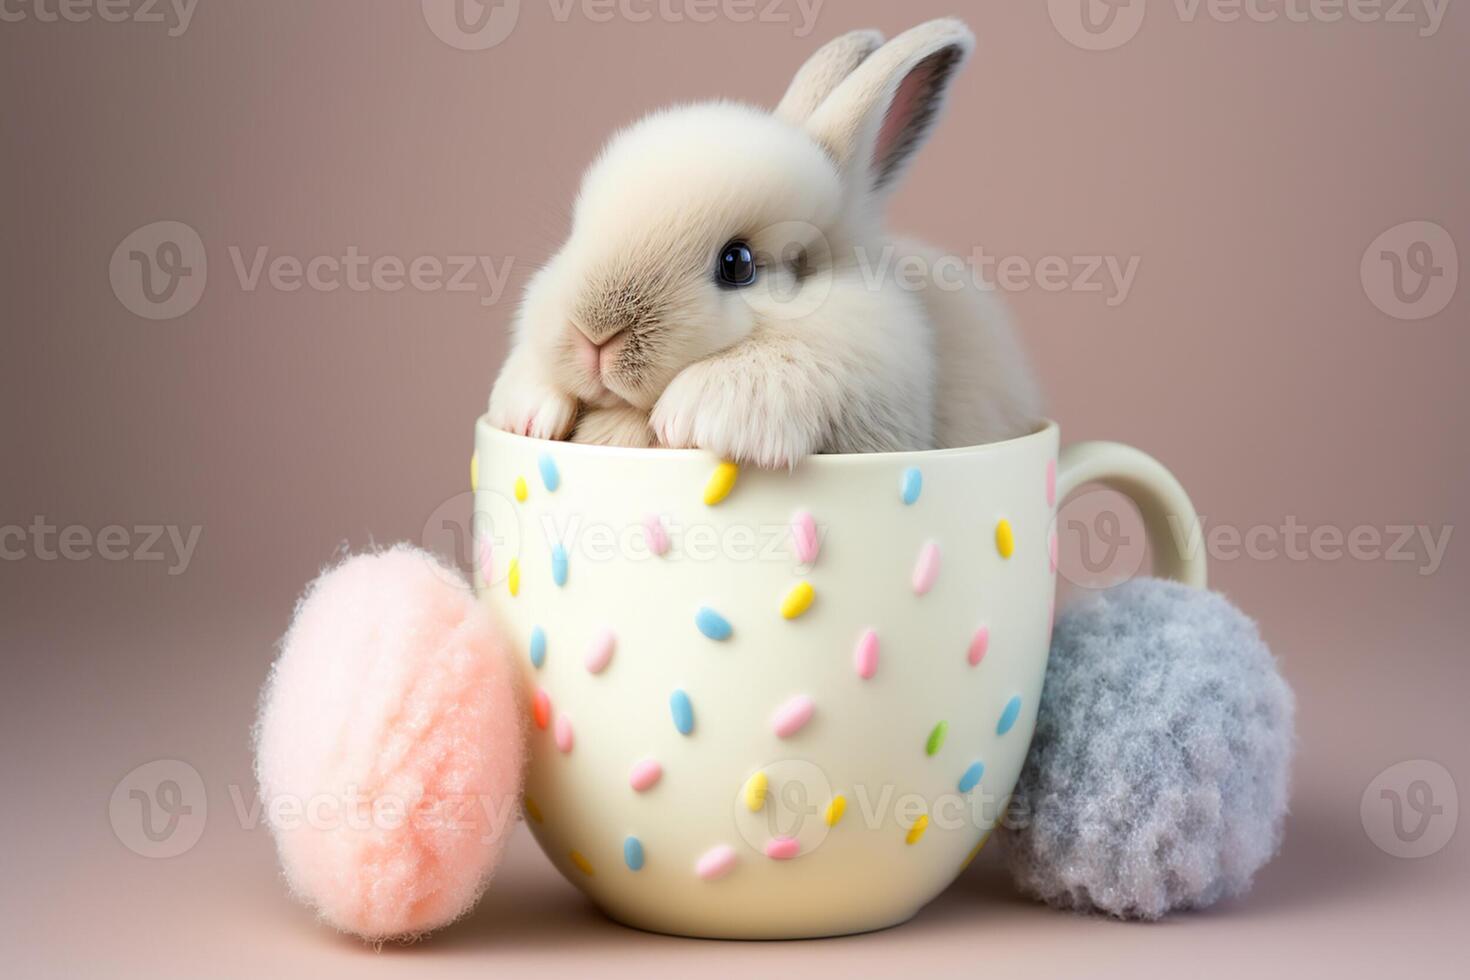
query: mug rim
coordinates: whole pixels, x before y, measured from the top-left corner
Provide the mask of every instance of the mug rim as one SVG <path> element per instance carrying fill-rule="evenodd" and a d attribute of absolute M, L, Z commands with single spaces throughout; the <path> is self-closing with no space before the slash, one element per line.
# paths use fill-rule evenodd
<path fill-rule="evenodd" d="M 857 464 L 861 462 L 916 463 L 939 459 L 996 454 L 1046 440 L 1060 431 L 1058 423 L 1050 418 L 1042 418 L 1031 432 L 1004 440 L 967 446 L 924 450 L 907 450 L 866 453 L 819 454 L 804 458 L 801 464 L 831 467 Z M 476 420 L 477 435 L 500 439 L 513 444 L 522 443 L 556 446 L 559 452 L 569 452 L 591 457 L 633 460 L 708 460 L 712 454 L 700 449 L 672 449 L 655 447 L 639 448 L 585 444 L 535 438 L 501 429 L 491 424 L 486 413 Z"/>

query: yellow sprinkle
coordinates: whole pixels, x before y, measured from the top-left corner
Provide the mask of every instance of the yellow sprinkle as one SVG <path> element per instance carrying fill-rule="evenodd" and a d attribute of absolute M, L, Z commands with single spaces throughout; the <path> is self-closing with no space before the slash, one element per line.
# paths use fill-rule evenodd
<path fill-rule="evenodd" d="M 515 481 L 514 486 L 514 493 L 515 497 L 518 502 L 525 502 L 528 497 L 528 487 L 524 477 L 518 476 Z"/>
<path fill-rule="evenodd" d="M 791 620 L 800 616 L 810 608 L 814 599 L 814 591 L 810 583 L 803 581 L 793 586 L 782 601 L 781 614 L 786 619 Z"/>
<path fill-rule="evenodd" d="M 712 506 L 718 504 L 726 498 L 732 490 L 739 474 L 739 468 L 735 463 L 724 461 L 719 464 L 709 479 L 704 492 L 704 504 Z"/>
<path fill-rule="evenodd" d="M 987 842 L 990 837 L 990 831 L 987 831 L 980 840 L 969 853 L 962 865 L 960 871 L 963 872 L 973 861 L 978 855 Z"/>
<path fill-rule="evenodd" d="M 508 585 L 510 593 L 513 597 L 518 595 L 520 584 L 520 568 L 518 558 L 512 558 L 509 563 L 508 576 Z"/>
<path fill-rule="evenodd" d="M 535 823 L 544 823 L 544 818 L 539 808 L 533 799 L 528 795 L 524 797 L 523 804 L 526 813 Z"/>
<path fill-rule="evenodd" d="M 1002 519 L 996 524 L 995 538 L 997 549 L 1002 558 L 1009 559 L 1014 552 L 1014 536 L 1012 528 L 1008 520 Z"/>
<path fill-rule="evenodd" d="M 842 818 L 844 814 L 846 805 L 845 797 L 841 795 L 837 795 L 831 800 L 826 809 L 824 815 L 824 820 L 828 826 L 835 826 Z"/>
<path fill-rule="evenodd" d="M 906 844 L 911 845 L 916 843 L 921 839 L 925 832 L 929 823 L 929 819 L 927 815 L 921 815 L 911 827 L 906 836 Z"/>
<path fill-rule="evenodd" d="M 586 875 L 591 876 L 595 874 L 593 867 L 586 857 L 576 850 L 570 851 L 570 859 L 575 866 Z"/>
<path fill-rule="evenodd" d="M 470 462 L 470 483 L 472 491 L 478 491 L 478 452 L 472 454 Z"/>
<path fill-rule="evenodd" d="M 760 811 L 764 805 L 768 787 L 768 776 L 762 771 L 758 771 L 748 779 L 743 791 L 743 798 L 748 809 L 753 812 Z"/>

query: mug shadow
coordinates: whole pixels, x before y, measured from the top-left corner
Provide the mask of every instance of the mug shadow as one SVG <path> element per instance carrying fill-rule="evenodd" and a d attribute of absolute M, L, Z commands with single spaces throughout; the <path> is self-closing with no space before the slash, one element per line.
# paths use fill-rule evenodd
<path fill-rule="evenodd" d="M 1281 853 L 1261 871 L 1251 892 L 1202 911 L 1173 914 L 1154 924 L 1055 910 L 1016 891 L 998 847 L 990 848 L 950 888 L 906 924 L 893 927 L 909 939 L 956 932 L 1050 930 L 1064 920 L 1073 928 L 1141 928 L 1277 917 L 1289 910 L 1360 901 L 1402 878 L 1395 862 L 1378 853 L 1353 820 L 1346 821 L 1319 806 L 1300 809 L 1288 818 L 1286 840 Z M 471 950 L 588 952 L 603 949 L 625 956 L 634 947 L 675 953 L 684 946 L 734 942 L 661 935 L 624 926 L 609 918 L 555 872 L 531 841 L 511 845 L 513 854 L 476 909 L 464 919 L 412 948 L 416 955 L 455 955 Z M 793 944 L 861 941 L 864 935 L 817 940 L 791 940 Z M 893 929 L 865 936 L 888 935 Z"/>

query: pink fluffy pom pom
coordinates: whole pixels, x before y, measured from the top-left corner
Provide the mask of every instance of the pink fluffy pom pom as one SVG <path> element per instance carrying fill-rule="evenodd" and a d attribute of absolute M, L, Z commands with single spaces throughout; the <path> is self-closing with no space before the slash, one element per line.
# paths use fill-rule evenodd
<path fill-rule="evenodd" d="M 425 552 L 403 545 L 383 553 L 350 558 L 315 580 L 300 603 L 264 691 L 256 732 L 257 768 L 266 813 L 292 891 L 335 927 L 371 939 L 417 936 L 462 916 L 480 896 L 514 826 L 526 755 L 516 676 L 494 624 L 463 578 Z"/>

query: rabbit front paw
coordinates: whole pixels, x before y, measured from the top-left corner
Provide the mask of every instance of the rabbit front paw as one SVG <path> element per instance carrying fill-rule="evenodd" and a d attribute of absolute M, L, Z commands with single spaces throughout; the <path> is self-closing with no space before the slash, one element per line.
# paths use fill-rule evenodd
<path fill-rule="evenodd" d="M 553 440 L 565 440 L 571 431 L 577 415 L 578 401 L 573 397 L 543 384 L 505 377 L 496 384 L 492 392 L 489 407 L 489 421 L 497 428 L 534 438 Z"/>
<path fill-rule="evenodd" d="M 779 379 L 745 370 L 726 369 L 716 361 L 697 364 L 685 369 L 671 382 L 651 412 L 651 424 L 660 444 L 670 448 L 700 448 L 728 460 L 772 469 L 789 467 L 819 450 L 822 429 L 820 408 L 798 393 L 797 386 L 779 384 Z"/>

